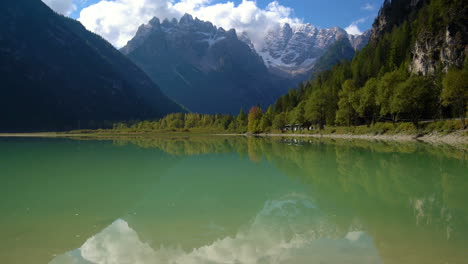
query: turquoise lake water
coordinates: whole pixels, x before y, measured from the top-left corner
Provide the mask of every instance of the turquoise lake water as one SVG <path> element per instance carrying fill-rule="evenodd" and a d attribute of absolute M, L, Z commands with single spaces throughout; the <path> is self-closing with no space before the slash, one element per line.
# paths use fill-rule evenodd
<path fill-rule="evenodd" d="M 154 138 L 137 138 L 98 140 L 56 139 L 0 139 L 0 263 L 116 263 L 194 263 L 274 263 L 350 263 L 354 264 L 379 263 L 391 264 L 412 263 L 468 263 L 468 152 L 445 146 L 436 147 L 420 143 L 392 143 L 340 140 L 305 140 L 204 136 L 176 137 L 162 136 Z"/>

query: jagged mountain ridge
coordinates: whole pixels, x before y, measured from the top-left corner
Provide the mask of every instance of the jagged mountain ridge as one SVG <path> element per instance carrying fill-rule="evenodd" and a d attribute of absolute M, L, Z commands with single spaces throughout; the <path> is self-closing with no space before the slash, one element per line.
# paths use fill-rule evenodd
<path fill-rule="evenodd" d="M 292 75 L 301 74 L 308 71 L 313 66 L 316 61 L 325 51 L 332 44 L 338 39 L 347 35 L 345 31 L 337 27 L 330 29 L 319 29 L 309 24 L 291 27 L 288 23 L 286 23 L 270 30 L 267 34 L 263 46 L 259 52 L 268 68 L 286 72 Z"/>
<path fill-rule="evenodd" d="M 88 31 L 77 21 L 58 15 L 39 0 L 7 0 L 0 3 L 0 76 L 2 80 L 0 103 L 1 122 L 0 131 L 11 132 L 68 130 L 78 128 L 88 128 L 103 127 L 115 121 L 156 118 L 172 112 L 183 111 L 181 107 L 167 98 L 151 80 L 134 64 L 111 45 L 100 37 Z"/>
<path fill-rule="evenodd" d="M 257 49 L 265 64 L 271 71 L 277 74 L 289 76 L 304 75 L 308 76 L 317 62 L 335 42 L 343 38 L 348 38 L 355 50 L 360 50 L 366 45 L 369 38 L 369 31 L 361 35 L 349 35 L 343 28 L 335 27 L 328 29 L 320 29 L 310 24 L 304 24 L 292 25 L 285 23 L 269 30 L 265 38 L 263 46 Z"/>
<path fill-rule="evenodd" d="M 350 40 L 340 44 L 359 50 L 367 43 L 369 32 L 359 36 L 348 35 L 345 30 L 337 27 L 330 29 L 319 29 L 309 24 L 295 25 L 283 24 L 268 32 L 262 47 L 254 46 L 246 32 L 237 32 L 233 29 L 227 31 L 222 28 L 218 28 L 209 22 L 203 21 L 186 14 L 180 20 L 174 19 L 161 21 L 155 17 L 147 24 L 140 26 L 135 36 L 121 51 L 143 69 L 155 82 L 159 84 L 167 95 L 186 106 L 192 111 L 206 113 L 236 113 L 241 108 L 248 108 L 257 104 L 267 106 L 296 84 L 310 78 L 311 75 L 319 70 L 325 70 L 343 59 L 350 59 L 354 54 L 349 47 L 331 49 L 338 52 L 336 56 L 327 51 L 341 39 Z M 208 98 L 218 98 L 212 101 Z M 320 60 L 320 65 L 315 66 Z M 326 54 L 326 58 L 320 59 Z"/>
<path fill-rule="evenodd" d="M 265 66 L 261 57 L 247 44 L 239 39 L 235 30 L 233 29 L 227 31 L 222 28 L 218 28 L 211 23 L 195 19 L 187 13 L 178 21 L 174 19 L 161 21 L 157 18 L 153 18 L 148 24 L 140 26 L 135 36 L 121 51 L 143 69 L 162 89 L 170 97 L 186 106 L 190 111 L 205 113 L 238 113 L 240 108 L 246 109 L 257 104 L 264 106 L 271 104 L 277 97 L 285 92 L 293 84 L 285 80 L 281 80 L 271 75 Z"/>
<path fill-rule="evenodd" d="M 333 44 L 343 38 L 349 39 L 351 45 L 356 51 L 362 49 L 367 43 L 369 39 L 370 30 L 361 35 L 349 35 L 343 28 L 335 27 L 328 29 L 320 29 L 310 24 L 300 24 L 292 25 L 285 23 L 272 28 L 268 31 L 261 47 L 257 47 L 257 51 L 271 72 L 277 75 L 290 78 L 294 78 L 298 80 L 304 80 L 310 77 L 310 73 L 315 71 L 314 66 Z"/>

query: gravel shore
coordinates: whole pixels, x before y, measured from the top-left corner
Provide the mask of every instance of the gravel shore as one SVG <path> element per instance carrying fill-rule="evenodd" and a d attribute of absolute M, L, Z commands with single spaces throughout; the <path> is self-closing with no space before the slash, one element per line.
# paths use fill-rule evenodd
<path fill-rule="evenodd" d="M 414 135 L 404 135 L 400 134 L 394 135 L 364 135 L 342 134 L 259 134 L 258 136 L 286 137 L 302 137 L 325 138 L 348 139 L 378 140 L 391 141 L 398 141 L 402 142 L 409 141 L 420 141 L 430 143 L 442 143 L 446 144 L 455 145 L 459 144 L 468 145 L 468 137 L 460 135 L 457 132 L 452 134 L 445 135 L 435 134 L 430 134 L 418 137 Z"/>

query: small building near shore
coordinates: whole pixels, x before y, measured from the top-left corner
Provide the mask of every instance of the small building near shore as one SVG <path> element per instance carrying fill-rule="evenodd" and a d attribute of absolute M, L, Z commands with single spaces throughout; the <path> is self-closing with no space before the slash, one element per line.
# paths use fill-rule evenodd
<path fill-rule="evenodd" d="M 304 123 L 302 124 L 288 124 L 286 125 L 282 128 L 281 129 L 283 132 L 292 131 L 294 132 L 306 130 L 312 130 L 313 128 L 311 124 L 312 123 Z"/>

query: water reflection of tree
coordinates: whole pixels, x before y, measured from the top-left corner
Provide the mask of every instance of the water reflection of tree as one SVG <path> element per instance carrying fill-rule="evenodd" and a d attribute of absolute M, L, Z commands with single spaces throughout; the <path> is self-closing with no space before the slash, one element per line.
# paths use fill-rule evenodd
<path fill-rule="evenodd" d="M 463 204 L 467 199 L 468 180 L 466 175 L 467 165 L 464 154 L 453 150 L 446 152 L 430 146 L 418 144 L 392 144 L 380 143 L 331 141 L 326 145 L 319 141 L 305 146 L 284 148 L 279 152 L 271 154 L 270 160 L 289 175 L 301 179 L 311 185 L 322 208 L 329 208 L 343 219 L 336 224 L 349 225 L 354 218 L 358 218 L 368 232 L 372 234 L 381 253 L 388 263 L 441 263 L 445 261 L 456 263 L 466 256 L 463 249 L 466 242 L 468 215 L 467 206 Z M 401 255 L 400 259 L 394 258 Z"/>
<path fill-rule="evenodd" d="M 460 263 L 467 257 L 464 248 L 468 242 L 468 206 L 466 206 L 468 185 L 468 159 L 465 151 L 445 146 L 434 146 L 414 142 L 398 143 L 388 143 L 359 140 L 293 140 L 245 137 L 187 137 L 181 138 L 138 139 L 129 141 L 143 147 L 155 147 L 175 155 L 189 155 L 211 153 L 229 153 L 236 152 L 254 162 L 265 159 L 289 176 L 308 184 L 315 194 L 314 198 L 321 208 L 328 211 L 332 221 L 344 232 L 358 225 L 373 236 L 377 246 L 386 263 Z"/>

